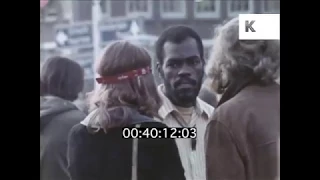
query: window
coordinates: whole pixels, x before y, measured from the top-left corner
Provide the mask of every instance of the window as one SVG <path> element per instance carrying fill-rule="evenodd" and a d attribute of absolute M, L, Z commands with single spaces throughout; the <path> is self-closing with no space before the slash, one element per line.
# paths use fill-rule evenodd
<path fill-rule="evenodd" d="M 56 22 L 58 18 L 58 14 L 56 9 L 55 7 L 52 7 L 45 9 L 43 13 L 44 13 L 43 16 L 44 23 L 45 22 Z"/>
<path fill-rule="evenodd" d="M 262 11 L 265 13 L 280 13 L 280 0 L 266 0 L 262 1 Z"/>
<path fill-rule="evenodd" d="M 161 17 L 166 18 L 185 18 L 186 16 L 186 4 L 187 6 L 186 0 L 161 0 L 160 3 Z"/>
<path fill-rule="evenodd" d="M 73 19 L 73 1 L 60 1 L 61 3 L 61 5 L 63 13 L 63 17 L 65 20 L 72 21 Z"/>
<path fill-rule="evenodd" d="M 219 18 L 220 16 L 220 0 L 203 0 L 199 1 L 195 1 L 194 4 L 194 17 L 199 18 Z"/>
<path fill-rule="evenodd" d="M 137 17 L 141 16 L 150 19 L 148 18 L 152 18 L 152 11 L 153 5 L 152 7 L 153 0 L 127 0 L 126 3 L 126 11 L 128 16 L 133 17 Z"/>
<path fill-rule="evenodd" d="M 242 14 L 253 13 L 253 9 L 254 3 L 253 5 L 253 0 L 229 0 L 227 1 L 228 5 L 228 15 L 231 16 L 237 16 L 238 14 Z"/>

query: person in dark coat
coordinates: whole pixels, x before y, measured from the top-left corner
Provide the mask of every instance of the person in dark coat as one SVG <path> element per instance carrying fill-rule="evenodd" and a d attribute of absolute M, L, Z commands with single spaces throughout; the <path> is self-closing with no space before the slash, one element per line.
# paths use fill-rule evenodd
<path fill-rule="evenodd" d="M 79 124 L 74 126 L 70 132 L 68 148 L 68 161 L 71 180 L 132 180 L 136 179 L 141 180 L 184 180 L 184 170 L 181 163 L 177 147 L 174 139 L 148 138 L 141 139 L 123 138 L 123 128 L 125 127 L 158 128 L 166 128 L 168 127 L 159 120 L 157 113 L 161 103 L 151 71 L 151 58 L 147 51 L 142 48 L 125 41 L 117 41 L 110 44 L 105 51 L 101 60 L 98 65 L 97 72 L 100 76 L 97 81 L 101 86 L 91 94 L 90 101 L 90 113 L 85 120 Z"/>
<path fill-rule="evenodd" d="M 44 63 L 40 72 L 40 180 L 69 180 L 67 165 L 67 142 L 68 134 L 71 128 L 85 118 L 85 114 L 80 111 L 72 102 L 76 99 L 79 92 L 82 91 L 83 85 L 83 69 L 75 62 L 69 59 L 61 57 L 52 57 Z"/>
<path fill-rule="evenodd" d="M 206 136 L 207 140 L 206 147 L 207 175 L 207 180 L 275 180 L 278 176 L 278 162 L 279 155 L 277 146 L 280 138 L 280 86 L 276 81 L 279 76 L 280 68 L 280 40 L 239 40 L 239 18 L 235 18 L 218 28 L 215 32 L 213 48 L 206 71 L 210 79 L 212 77 L 212 86 L 214 90 L 222 95 L 211 121 L 207 128 Z"/>

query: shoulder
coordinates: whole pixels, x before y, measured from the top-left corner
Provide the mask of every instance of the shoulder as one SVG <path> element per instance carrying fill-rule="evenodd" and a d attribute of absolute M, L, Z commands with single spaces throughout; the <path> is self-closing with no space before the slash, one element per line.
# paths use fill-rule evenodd
<path fill-rule="evenodd" d="M 50 133 L 50 136 L 54 137 L 58 140 L 59 139 L 63 140 L 64 138 L 66 141 L 66 137 L 69 133 L 73 126 L 80 123 L 85 117 L 85 116 L 81 111 L 77 110 L 70 110 L 65 112 L 64 112 L 50 116 L 50 123 L 47 123 L 46 128 L 43 130 L 45 134 L 49 133 L 50 132 L 55 132 L 53 133 L 54 134 Z"/>
<path fill-rule="evenodd" d="M 234 97 L 221 105 L 217 108 L 216 108 L 210 121 L 209 124 L 217 124 L 217 123 L 221 124 L 226 127 L 226 128 L 231 129 L 234 127 L 240 127 L 243 125 L 250 115 L 251 110 L 250 107 L 246 106 L 246 104 L 240 100 Z M 217 121 L 219 122 L 214 122 Z"/>
<path fill-rule="evenodd" d="M 80 123 L 86 117 L 84 113 L 77 109 L 72 109 L 74 110 L 70 110 L 63 113 L 58 116 L 55 117 L 55 121 L 59 124 L 61 129 L 67 129 L 68 131 L 74 126 Z"/>
<path fill-rule="evenodd" d="M 247 120 L 254 121 L 264 119 L 268 116 L 272 116 L 274 114 L 280 114 L 280 107 L 279 98 L 277 95 L 276 91 L 272 91 L 273 93 L 265 93 L 271 91 L 266 88 L 256 87 L 247 87 L 247 89 L 242 90 L 235 96 L 217 108 L 214 113 L 217 119 L 220 119 L 226 121 L 230 121 L 232 120 L 243 123 L 249 121 Z"/>
<path fill-rule="evenodd" d="M 211 131 L 217 131 L 213 128 L 216 126 L 221 130 L 221 127 L 233 135 L 235 139 L 242 139 L 253 133 L 249 133 L 257 130 L 260 129 L 260 130 L 264 128 L 263 126 L 268 126 L 270 124 L 275 126 L 273 115 L 269 114 L 264 114 L 264 112 L 268 112 L 273 113 L 263 107 L 257 106 L 255 102 L 253 102 L 252 97 L 244 96 L 235 96 L 217 108 L 214 113 L 208 125 L 208 129 Z"/>
<path fill-rule="evenodd" d="M 80 110 L 76 108 L 72 109 L 71 109 L 67 111 L 60 113 L 62 114 L 57 114 L 54 118 L 59 120 L 60 122 L 63 121 L 64 123 L 65 124 L 69 124 L 73 126 L 74 125 L 80 122 L 86 117 L 85 113 L 84 113 Z"/>
<path fill-rule="evenodd" d="M 76 119 L 80 119 L 83 120 L 86 116 L 86 114 L 79 109 L 77 108 L 70 110 L 65 112 L 64 115 L 68 117 Z"/>
<path fill-rule="evenodd" d="M 239 93 L 230 99 L 219 106 L 215 111 L 215 113 L 222 115 L 227 115 L 227 114 L 235 116 L 234 115 L 242 114 L 247 111 L 247 110 L 253 106 L 253 102 L 252 104 L 253 99 L 250 97 L 242 95 L 241 91 L 240 93 Z"/>
<path fill-rule="evenodd" d="M 70 130 L 68 138 L 68 144 L 70 152 L 76 153 L 77 152 L 96 152 L 94 153 L 100 152 L 101 149 L 105 149 L 109 145 L 110 141 L 110 139 L 106 133 L 101 130 L 99 130 L 95 132 L 90 132 L 86 126 L 82 124 L 77 124 Z"/>

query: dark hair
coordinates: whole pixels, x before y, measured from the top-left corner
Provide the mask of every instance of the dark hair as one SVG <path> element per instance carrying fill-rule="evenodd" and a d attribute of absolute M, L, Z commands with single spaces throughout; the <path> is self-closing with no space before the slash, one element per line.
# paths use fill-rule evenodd
<path fill-rule="evenodd" d="M 191 28 L 183 25 L 174 25 L 176 26 L 171 26 L 162 32 L 155 44 L 156 51 L 156 55 L 159 63 L 162 64 L 163 62 L 163 47 L 165 43 L 169 41 L 170 42 L 179 44 L 180 43 L 186 39 L 188 38 L 192 38 L 196 40 L 199 52 L 202 59 L 203 59 L 203 45 L 202 40 L 198 34 Z"/>
<path fill-rule="evenodd" d="M 103 84 L 91 94 L 90 101 L 90 111 L 97 109 L 99 114 L 100 118 L 96 119 L 91 119 L 87 128 L 90 130 L 96 125 L 98 125 L 99 129 L 106 131 L 111 128 L 127 126 L 131 122 L 131 118 L 134 112 L 138 112 L 151 117 L 158 117 L 158 111 L 161 105 L 161 100 L 158 94 L 152 73 L 136 77 L 132 79 L 127 79 L 117 83 Z M 106 48 L 100 61 L 97 65 L 97 73 L 101 76 L 113 76 L 136 69 L 151 66 L 151 57 L 147 51 L 143 48 L 135 45 L 127 41 L 115 41 Z"/>
<path fill-rule="evenodd" d="M 63 57 L 56 56 L 52 57 L 45 61 L 40 71 L 40 95 L 50 95 L 59 97 L 66 100 L 73 101 L 77 98 L 79 93 L 83 90 L 84 82 L 84 71 L 82 67 L 76 62 L 67 58 Z"/>

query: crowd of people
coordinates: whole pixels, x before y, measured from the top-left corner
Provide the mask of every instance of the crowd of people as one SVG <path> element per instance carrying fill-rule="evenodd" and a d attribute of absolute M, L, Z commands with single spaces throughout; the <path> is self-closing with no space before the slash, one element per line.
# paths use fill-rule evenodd
<path fill-rule="evenodd" d="M 56 56 L 45 61 L 40 71 L 40 180 L 213 180 L 279 180 L 280 147 L 280 84 L 276 82 L 280 76 L 280 40 L 238 40 L 239 19 L 235 18 L 218 27 L 215 32 L 209 59 L 205 61 L 202 39 L 192 28 L 182 25 L 171 26 L 162 32 L 155 44 L 156 59 L 152 59 L 147 50 L 127 41 L 116 41 L 109 44 L 97 64 L 96 71 L 99 76 L 96 81 L 101 85 L 82 99 L 86 99 L 86 104 L 76 102 L 83 89 L 84 71 L 78 63 L 65 57 Z M 141 138 L 122 138 L 123 127 L 144 128 L 196 127 L 197 131 L 197 138 Z M 157 61 L 157 70 L 163 83 L 157 86 L 151 69 L 152 61 Z"/>

